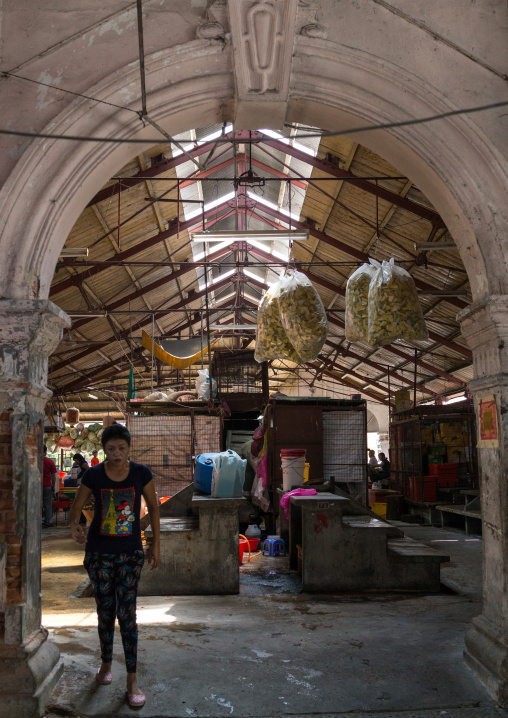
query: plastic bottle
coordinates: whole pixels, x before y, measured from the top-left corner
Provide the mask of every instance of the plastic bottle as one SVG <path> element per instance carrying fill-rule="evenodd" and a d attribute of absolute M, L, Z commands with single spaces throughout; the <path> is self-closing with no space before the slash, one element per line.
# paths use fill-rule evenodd
<path fill-rule="evenodd" d="M 245 532 L 245 536 L 248 538 L 258 538 L 258 540 L 261 536 L 261 531 L 258 525 L 254 524 L 252 525 L 248 525 L 248 527 Z"/>

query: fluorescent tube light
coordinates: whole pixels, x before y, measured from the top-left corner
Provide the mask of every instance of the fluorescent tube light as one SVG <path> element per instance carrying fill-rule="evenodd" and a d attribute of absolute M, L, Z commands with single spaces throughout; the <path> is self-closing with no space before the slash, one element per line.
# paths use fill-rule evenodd
<path fill-rule="evenodd" d="M 60 252 L 60 257 L 68 258 L 87 257 L 89 252 L 89 248 L 76 248 L 68 247 L 70 248 L 63 247 Z"/>
<path fill-rule="evenodd" d="M 437 243 L 427 242 L 422 243 L 414 242 L 414 246 L 415 250 L 420 251 L 448 251 L 457 250 L 457 246 L 453 243 L 442 243 L 436 242 Z"/>
<path fill-rule="evenodd" d="M 257 325 L 253 324 L 210 324 L 210 329 L 217 330 L 244 330 L 248 329 L 255 330 Z"/>
<path fill-rule="evenodd" d="M 107 312 L 99 313 L 83 313 L 79 314 L 71 313 L 67 312 L 68 316 L 74 319 L 75 318 L 88 318 L 105 317 L 107 316 Z"/>
<path fill-rule="evenodd" d="M 270 230 L 266 231 L 248 230 L 226 230 L 218 232 L 206 231 L 199 231 L 191 232 L 191 240 L 195 242 L 204 242 L 245 241 L 249 242 L 250 240 L 261 241 L 275 241 L 279 240 L 286 241 L 305 241 L 309 239 L 309 234 L 308 230 Z"/>
<path fill-rule="evenodd" d="M 89 393 L 88 396 L 93 399 L 98 400 L 98 397 L 91 393 Z"/>
<path fill-rule="evenodd" d="M 418 294 L 422 296 L 454 297 L 463 296 L 468 294 L 467 290 L 452 290 L 454 289 L 446 290 L 440 290 L 436 289 L 434 290 L 429 290 L 419 291 Z"/>

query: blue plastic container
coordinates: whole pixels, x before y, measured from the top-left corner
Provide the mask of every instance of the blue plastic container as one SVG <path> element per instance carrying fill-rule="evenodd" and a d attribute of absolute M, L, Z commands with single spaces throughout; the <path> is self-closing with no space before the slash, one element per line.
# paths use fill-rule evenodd
<path fill-rule="evenodd" d="M 204 493 L 211 494 L 211 490 L 213 467 L 213 461 L 217 454 L 218 453 L 204 453 L 196 457 L 196 464 L 194 472 L 194 487 Z"/>

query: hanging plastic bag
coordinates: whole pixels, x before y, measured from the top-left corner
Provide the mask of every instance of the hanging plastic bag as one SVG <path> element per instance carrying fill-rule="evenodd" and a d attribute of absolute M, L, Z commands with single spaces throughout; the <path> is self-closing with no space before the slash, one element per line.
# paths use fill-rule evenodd
<path fill-rule="evenodd" d="M 368 304 L 369 286 L 375 272 L 382 265 L 374 259 L 369 259 L 370 263 L 363 263 L 349 278 L 346 286 L 345 305 L 345 336 L 347 340 L 352 342 L 359 341 L 368 341 Z"/>
<path fill-rule="evenodd" d="M 243 459 L 235 452 L 231 450 L 216 454 L 213 460 L 213 468 L 211 490 L 211 496 L 215 498 L 236 497 L 243 496 L 243 486 L 245 479 L 245 472 L 247 461 Z"/>
<path fill-rule="evenodd" d="M 318 293 L 308 278 L 302 273 L 295 270 L 289 270 L 281 279 L 279 300 L 280 316 L 282 324 L 288 338 L 302 361 L 314 361 L 319 354 L 326 339 L 328 327 L 324 306 Z"/>
<path fill-rule="evenodd" d="M 198 370 L 198 375 L 195 381 L 195 387 L 198 398 L 202 400 L 206 401 L 210 399 L 210 382 L 209 378 L 208 369 L 207 368 Z M 214 399 L 217 395 L 217 383 L 214 378 L 212 381 L 212 395 Z"/>
<path fill-rule="evenodd" d="M 428 334 L 414 282 L 410 274 L 400 267 L 396 267 L 393 258 L 388 261 L 383 261 L 381 266 L 376 271 L 369 286 L 368 343 L 372 346 L 382 346 L 398 339 L 403 339 L 409 342 L 428 340 Z"/>
<path fill-rule="evenodd" d="M 257 316 L 257 324 L 255 358 L 258 362 L 276 359 L 288 359 L 295 362 L 300 363 L 300 358 L 288 338 L 282 324 L 279 309 L 280 280 L 272 285 L 265 293 L 261 299 Z"/>

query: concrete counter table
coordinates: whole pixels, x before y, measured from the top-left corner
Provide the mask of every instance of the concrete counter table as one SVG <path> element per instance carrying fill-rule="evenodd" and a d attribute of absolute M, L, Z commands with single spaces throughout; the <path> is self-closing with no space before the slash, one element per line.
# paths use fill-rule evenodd
<path fill-rule="evenodd" d="M 403 531 L 371 514 L 359 514 L 355 500 L 325 492 L 312 496 L 292 496 L 290 500 L 290 568 L 297 568 L 297 543 L 302 547 L 302 587 L 304 592 L 331 592 L 377 590 L 394 590 L 438 592 L 440 588 L 440 563 L 450 559 L 430 548 L 404 536 Z"/>
<path fill-rule="evenodd" d="M 246 498 L 215 498 L 195 493 L 191 503 L 195 516 L 161 518 L 161 559 L 159 567 L 152 571 L 144 569 L 142 573 L 139 588 L 139 595 L 189 595 L 212 594 L 235 594 L 239 592 L 238 510 Z M 151 531 L 149 527 L 145 532 L 148 544 L 151 539 Z"/>

